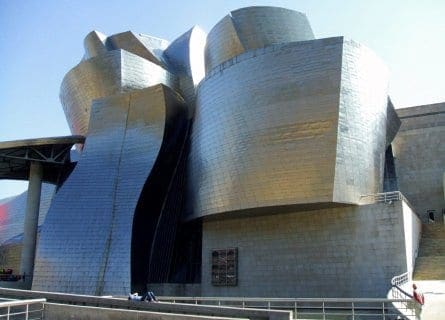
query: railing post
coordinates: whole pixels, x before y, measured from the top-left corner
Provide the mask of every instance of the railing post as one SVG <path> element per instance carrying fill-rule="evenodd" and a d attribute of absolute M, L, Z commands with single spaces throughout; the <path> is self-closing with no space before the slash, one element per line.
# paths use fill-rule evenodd
<path fill-rule="evenodd" d="M 352 320 L 355 320 L 355 310 L 354 307 L 355 309 L 354 303 L 355 302 L 351 302 L 352 316 Z"/>
<path fill-rule="evenodd" d="M 10 318 L 10 306 L 8 306 L 7 309 L 7 320 L 11 319 Z"/>
<path fill-rule="evenodd" d="M 385 309 L 385 302 L 383 302 L 382 305 L 382 312 L 383 320 L 386 320 Z"/>
<path fill-rule="evenodd" d="M 294 304 L 294 319 L 297 319 L 298 318 L 297 313 L 297 302 L 295 299 Z"/>
<path fill-rule="evenodd" d="M 26 307 L 25 319 L 28 320 L 29 316 L 29 305 L 27 302 Z"/>
<path fill-rule="evenodd" d="M 323 318 L 323 320 L 326 320 L 325 307 L 325 303 L 323 300 L 322 304 Z"/>

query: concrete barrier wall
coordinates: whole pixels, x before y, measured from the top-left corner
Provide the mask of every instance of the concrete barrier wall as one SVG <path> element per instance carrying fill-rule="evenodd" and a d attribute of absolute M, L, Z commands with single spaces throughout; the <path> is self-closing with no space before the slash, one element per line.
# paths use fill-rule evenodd
<path fill-rule="evenodd" d="M 50 303 L 62 304 L 65 306 L 82 306 L 96 308 L 98 312 L 102 307 L 110 311 L 108 318 L 104 314 L 103 318 L 93 313 L 94 317 L 86 318 L 87 314 L 75 313 L 76 317 L 71 319 L 122 319 L 121 314 L 111 312 L 125 309 L 137 312 L 144 312 L 177 315 L 188 315 L 194 318 L 206 317 L 214 319 L 225 318 L 244 318 L 262 320 L 290 320 L 292 317 L 292 311 L 257 309 L 247 309 L 231 307 L 198 305 L 185 304 L 161 302 L 157 303 L 150 303 L 135 301 L 128 301 L 127 299 L 69 294 L 51 292 L 20 290 L 0 288 L 0 297 L 19 299 L 24 299 L 45 298 Z M 56 314 L 62 314 L 64 319 L 70 319 L 66 312 L 64 315 L 60 308 L 54 310 L 54 317 L 48 315 L 47 319 L 58 319 Z M 159 317 L 157 318 L 136 318 L 139 319 L 168 319 Z M 127 319 L 134 319 L 129 316 Z"/>
<path fill-rule="evenodd" d="M 45 319 L 58 320 L 74 319 L 79 320 L 88 320 L 93 319 L 97 320 L 108 319 L 145 320 L 153 319 L 160 320 L 178 320 L 199 319 L 204 320 L 209 319 L 213 320 L 236 319 L 248 319 L 246 318 L 234 318 L 207 316 L 202 316 L 153 312 L 103 308 L 93 307 L 76 306 L 50 303 L 45 303 L 44 316 Z"/>

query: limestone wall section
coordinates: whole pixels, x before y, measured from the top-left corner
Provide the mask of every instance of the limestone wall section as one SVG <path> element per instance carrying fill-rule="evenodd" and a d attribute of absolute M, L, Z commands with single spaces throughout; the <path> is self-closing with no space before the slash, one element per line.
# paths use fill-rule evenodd
<path fill-rule="evenodd" d="M 434 211 L 435 219 L 436 222 L 442 222 L 445 210 L 444 187 L 443 177 L 445 169 L 445 103 L 434 104 L 396 110 L 402 122 L 401 127 L 393 143 L 393 148 L 398 182 L 400 191 L 404 194 L 415 210 L 423 222 L 428 222 L 429 216 L 429 211 Z"/>
<path fill-rule="evenodd" d="M 203 227 L 202 296 L 252 296 L 275 297 L 381 297 L 386 295 L 390 287 L 390 280 L 393 276 L 406 272 L 408 263 L 406 255 L 408 248 L 406 241 L 410 239 L 417 242 L 419 229 L 414 228 L 411 234 L 405 232 L 404 217 L 410 213 L 404 212 L 402 201 L 389 204 L 377 204 L 281 214 L 218 220 L 212 219 L 204 220 Z M 222 249 L 232 247 L 238 248 L 238 285 L 233 287 L 215 286 L 211 285 L 211 253 L 213 249 Z"/>

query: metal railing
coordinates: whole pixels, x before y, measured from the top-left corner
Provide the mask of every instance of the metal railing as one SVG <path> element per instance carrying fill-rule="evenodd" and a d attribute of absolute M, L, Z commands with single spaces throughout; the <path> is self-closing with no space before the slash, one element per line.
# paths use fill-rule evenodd
<path fill-rule="evenodd" d="M 412 273 L 413 272 L 409 271 L 396 276 L 394 276 L 391 280 L 391 285 L 394 286 L 402 286 L 412 281 Z"/>
<path fill-rule="evenodd" d="M 373 194 L 362 195 L 361 198 L 369 199 L 373 202 L 384 203 L 391 203 L 394 201 L 399 201 L 403 200 L 407 203 L 407 200 L 400 191 L 391 191 L 393 192 L 389 192 Z"/>
<path fill-rule="evenodd" d="M 403 289 L 404 286 L 412 282 L 412 271 L 409 271 L 396 276 L 391 279 L 391 286 L 392 284 L 391 293 L 393 299 L 404 299 L 404 301 L 396 302 L 393 305 L 403 313 L 404 310 L 411 309 L 415 310 L 416 301 L 414 301 L 413 296 Z M 415 315 L 409 314 L 411 315 L 404 315 L 409 319 L 415 319 Z"/>
<path fill-rule="evenodd" d="M 0 302 L 0 319 L 3 320 L 5 319 L 8 320 L 12 319 L 17 320 L 23 319 L 30 320 L 43 320 L 44 304 L 47 299 L 30 299 L 28 300 L 17 300 L 2 302 Z"/>
<path fill-rule="evenodd" d="M 361 320 L 368 319 L 372 320 L 379 319 L 385 320 L 396 319 L 399 315 L 409 319 L 414 319 L 414 312 L 409 303 L 410 299 L 402 299 L 342 298 L 252 298 L 230 297 L 171 297 L 163 296 L 158 299 L 166 302 L 224 306 L 261 309 L 288 310 L 293 311 L 293 319 L 350 319 L 354 320 L 359 319 Z"/>

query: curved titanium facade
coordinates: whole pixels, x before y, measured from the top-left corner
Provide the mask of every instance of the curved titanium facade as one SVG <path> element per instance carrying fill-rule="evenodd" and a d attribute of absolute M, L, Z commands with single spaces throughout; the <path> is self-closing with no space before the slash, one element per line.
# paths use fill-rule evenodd
<path fill-rule="evenodd" d="M 21 252 L 24 228 L 24 223 L 26 207 L 27 191 L 17 196 L 10 198 L 4 199 L 0 201 L 0 269 L 12 268 L 17 275 L 20 271 L 20 256 Z M 40 226 L 44 223 L 47 212 L 54 194 L 54 186 L 44 183 L 42 186 L 40 204 L 38 225 Z"/>
<path fill-rule="evenodd" d="M 191 107 L 193 109 L 195 102 L 196 88 L 199 83 L 205 76 L 204 55 L 204 49 L 206 42 L 206 33 L 199 28 L 195 26 L 172 42 L 164 52 L 164 57 L 166 61 L 168 61 L 169 68 L 178 78 L 181 92 L 185 99 Z"/>
<path fill-rule="evenodd" d="M 389 73 L 387 68 L 381 60 L 369 49 L 351 40 L 345 40 L 343 46 L 342 53 L 341 88 L 338 109 L 337 148 L 335 162 L 335 170 L 333 202 L 359 204 L 362 195 L 379 193 L 383 191 L 384 166 L 387 141 L 388 97 Z"/>
<path fill-rule="evenodd" d="M 206 60 L 206 72 L 226 61 L 244 52 L 254 49 L 265 47 L 272 45 L 298 41 L 310 40 L 314 39 L 313 33 L 305 14 L 295 11 L 287 9 L 274 7 L 249 7 L 233 11 L 216 24 L 208 34 L 207 43 L 205 54 Z"/>
<path fill-rule="evenodd" d="M 341 297 L 352 294 L 376 296 L 385 291 L 392 275 L 410 270 L 420 227 L 405 202 L 364 205 L 363 196 L 398 188 L 392 146 L 397 154 L 409 149 L 406 135 L 397 143 L 392 143 L 401 123 L 388 96 L 388 72 L 382 62 L 367 48 L 341 37 L 315 40 L 305 14 L 281 8 L 251 7 L 233 11 L 216 24 L 207 37 L 203 31 L 195 26 L 172 42 L 128 31 L 110 36 L 94 31 L 86 36 L 84 59 L 64 77 L 60 96 L 72 132 L 88 136 L 78 164 L 56 193 L 46 216 L 37 249 L 32 289 L 98 295 L 120 295 L 149 288 L 172 289 L 161 285 L 166 282 L 193 283 L 197 286 L 174 286 L 188 295 L 196 289 L 207 295 L 235 295 L 254 296 L 262 292 L 272 296 L 323 295 L 344 275 L 349 275 L 338 287 Z M 12 261 L 20 247 L 20 227 L 10 220 L 14 200 L 0 206 L 0 259 Z M 440 106 L 431 106 L 432 115 L 407 114 L 408 130 L 427 123 L 444 108 Z M 374 262 L 387 255 L 398 255 L 391 264 Z M 266 272 L 265 281 L 257 281 Z"/>
<path fill-rule="evenodd" d="M 106 54 L 108 50 L 105 43 L 106 39 L 106 35 L 96 31 L 92 31 L 85 37 L 84 41 L 84 45 L 85 53 L 83 59 L 84 60 L 86 60 L 99 55 Z"/>
<path fill-rule="evenodd" d="M 167 47 L 168 43 L 166 40 L 156 38 L 142 35 L 137 35 L 130 31 L 117 34 L 108 37 L 106 43 L 107 47 L 111 50 L 120 49 L 130 52 L 143 58 L 149 61 L 162 67 L 165 67 L 162 56 L 162 51 Z"/>
<path fill-rule="evenodd" d="M 122 50 L 114 50 L 104 54 L 81 62 L 77 66 L 70 70 L 64 78 L 61 87 L 60 98 L 72 133 L 86 135 L 88 131 L 91 104 L 92 100 L 115 94 L 148 87 L 161 83 L 176 89 L 177 86 L 175 77 L 164 69 L 153 63 L 132 53 Z"/>
<path fill-rule="evenodd" d="M 131 256 L 133 220 L 138 202 L 145 185 L 149 183 L 153 168 L 163 144 L 172 144 L 172 141 L 165 141 L 166 127 L 181 127 L 186 118 L 186 110 L 180 98 L 173 99 L 167 87 L 158 85 L 153 87 L 94 101 L 92 110 L 90 130 L 81 158 L 73 172 L 58 192 L 50 208 L 41 236 L 36 258 L 35 273 L 33 284 L 33 290 L 63 291 L 90 294 L 119 294 L 131 292 Z M 158 213 L 147 211 L 146 213 L 155 220 Z M 145 235 L 148 239 L 153 236 L 148 229 Z"/>
<path fill-rule="evenodd" d="M 208 75 L 199 86 L 189 162 L 191 179 L 191 217 L 199 217 L 226 212 L 275 206 L 301 205 L 331 203 L 358 203 L 360 195 L 379 192 L 383 179 L 383 162 L 386 145 L 387 75 L 385 68 L 376 57 L 365 48 L 342 38 L 331 38 L 305 42 L 298 42 L 267 47 L 247 52 L 228 61 Z"/>

